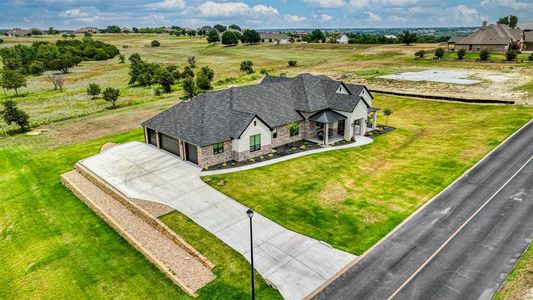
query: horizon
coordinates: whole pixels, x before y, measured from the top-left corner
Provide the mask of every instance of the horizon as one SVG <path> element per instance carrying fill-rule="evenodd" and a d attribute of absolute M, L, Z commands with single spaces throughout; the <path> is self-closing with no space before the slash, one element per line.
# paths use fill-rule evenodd
<path fill-rule="evenodd" d="M 477 27 L 484 19 L 494 24 L 500 17 L 515 15 L 521 20 L 529 19 L 533 12 L 533 5 L 523 0 L 510 0 L 506 1 L 490 0 L 475 1 L 471 0 L 453 1 L 421 0 L 284 0 L 261 1 L 257 0 L 232 0 L 228 1 L 196 0 L 135 0 L 131 1 L 119 0 L 112 2 L 101 0 L 7 0 L 0 4 L 0 28 L 37 28 L 44 29 L 51 27 L 66 30 L 73 30 L 90 25 L 101 29 L 113 24 L 122 27 L 165 27 L 174 25 L 186 28 L 196 28 L 219 23 L 225 25 L 236 24 L 244 28 L 264 30 L 305 29 L 323 28 L 328 29 L 381 29 Z"/>

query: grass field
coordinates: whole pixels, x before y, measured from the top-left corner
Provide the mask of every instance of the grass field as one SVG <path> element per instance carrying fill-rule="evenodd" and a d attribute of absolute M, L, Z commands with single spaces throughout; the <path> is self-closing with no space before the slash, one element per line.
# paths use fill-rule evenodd
<path fill-rule="evenodd" d="M 148 61 L 166 64 L 176 64 L 183 68 L 189 56 L 196 56 L 199 66 L 208 65 L 215 70 L 215 88 L 222 88 L 230 85 L 252 83 L 261 78 L 258 73 L 250 76 L 245 75 L 239 71 L 239 63 L 243 60 L 253 60 L 255 70 L 266 69 L 270 74 L 288 73 L 292 75 L 305 72 L 325 74 L 348 81 L 366 83 L 372 87 L 399 90 L 415 89 L 419 92 L 433 93 L 438 92 L 465 95 L 465 90 L 470 96 L 493 97 L 513 98 L 514 100 L 529 99 L 527 83 L 533 80 L 532 63 L 516 64 L 491 64 L 475 62 L 458 62 L 452 61 L 442 62 L 415 60 L 413 53 L 420 49 L 434 49 L 438 44 L 423 44 L 411 46 L 391 45 L 292 44 L 288 45 L 263 44 L 250 46 L 240 45 L 236 47 L 228 47 L 208 45 L 204 38 L 189 39 L 160 35 L 137 34 L 107 35 L 94 35 L 94 38 L 116 45 L 126 57 L 136 52 Z M 173 93 L 161 96 L 155 96 L 153 91 L 156 86 L 148 87 L 136 87 L 128 86 L 128 63 L 120 64 L 116 58 L 112 60 L 83 62 L 65 76 L 65 88 L 63 92 L 53 91 L 51 82 L 47 81 L 50 72 L 36 77 L 29 77 L 28 87 L 21 89 L 21 97 L 13 97 L 11 91 L 6 95 L 0 94 L 0 100 L 9 99 L 18 102 L 20 107 L 29 113 L 33 126 L 105 111 L 111 106 L 100 98 L 95 100 L 86 95 L 86 89 L 89 83 L 98 83 L 104 88 L 110 86 L 120 88 L 121 96 L 118 103 L 121 107 L 142 105 L 155 102 L 171 103 L 182 95 L 180 84 L 175 85 Z M 481 84 L 470 87 L 436 84 L 405 82 L 393 82 L 376 78 L 380 75 L 412 70 L 420 70 L 430 68 L 454 68 L 482 70 L 491 73 L 518 74 L 511 82 L 499 83 L 485 81 Z M 61 37 L 47 36 L 27 38 L 6 38 L 2 47 L 9 47 L 19 43 L 29 44 L 35 41 L 54 41 Z M 161 41 L 161 47 L 153 48 L 147 46 L 155 39 Z M 288 67 L 287 62 L 290 58 L 298 61 L 298 67 Z M 15 129 L 0 122 L 0 132 Z M 493 92 L 487 92 L 490 86 Z"/>
<path fill-rule="evenodd" d="M 398 130 L 376 138 L 372 144 L 358 148 L 319 154 L 252 170 L 209 177 L 205 179 L 211 186 L 288 228 L 317 239 L 325 241 L 333 246 L 355 254 L 361 254 L 374 244 L 410 214 L 451 182 L 506 137 L 533 117 L 533 109 L 511 106 L 484 106 L 413 100 L 379 95 L 375 101 L 375 107 L 392 108 L 394 112 L 388 123 Z M 217 184 L 224 180 L 223 187 Z M 384 123 L 383 118 L 378 121 Z"/>

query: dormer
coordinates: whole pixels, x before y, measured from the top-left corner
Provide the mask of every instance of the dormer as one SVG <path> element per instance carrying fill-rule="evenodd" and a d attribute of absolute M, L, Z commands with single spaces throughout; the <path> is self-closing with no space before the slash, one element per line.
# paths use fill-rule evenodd
<path fill-rule="evenodd" d="M 336 93 L 341 94 L 345 94 L 349 95 L 350 94 L 348 90 L 344 84 L 342 82 L 337 89 L 336 92 Z"/>

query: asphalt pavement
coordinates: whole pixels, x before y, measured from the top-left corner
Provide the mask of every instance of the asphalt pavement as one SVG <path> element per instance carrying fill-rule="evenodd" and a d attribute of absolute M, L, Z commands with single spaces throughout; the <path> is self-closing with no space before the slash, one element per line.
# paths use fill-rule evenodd
<path fill-rule="evenodd" d="M 352 266 L 315 294 L 314 299 L 491 299 L 528 246 L 533 238 L 533 122 L 530 122 L 497 148 L 410 219 L 363 256 Z"/>

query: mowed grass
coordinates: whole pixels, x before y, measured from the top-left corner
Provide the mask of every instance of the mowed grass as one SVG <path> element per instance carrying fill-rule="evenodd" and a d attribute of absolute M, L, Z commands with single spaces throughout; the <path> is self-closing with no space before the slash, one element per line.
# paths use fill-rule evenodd
<path fill-rule="evenodd" d="M 210 185 L 236 200 L 290 229 L 326 242 L 337 248 L 359 255 L 368 249 L 420 206 L 448 185 L 490 150 L 533 117 L 533 109 L 514 106 L 485 106 L 426 101 L 377 95 L 374 106 L 382 108 L 391 108 L 394 112 L 388 124 L 398 129 L 375 139 L 373 143 L 367 146 L 312 155 L 257 169 L 203 178 Z M 384 123 L 385 119 L 381 117 L 379 122 Z"/>
<path fill-rule="evenodd" d="M 188 295 L 170 281 L 155 267 L 60 183 L 60 175 L 72 169 L 76 161 L 97 153 L 105 142 L 124 142 L 143 139 L 142 129 L 133 131 L 71 145 L 56 147 L 42 146 L 43 136 L 34 137 L 21 135 L 0 140 L 0 227 L 0 299 L 191 299 Z M 162 219 L 217 265 L 214 271 L 217 276 L 215 280 L 199 291 L 200 299 L 250 299 L 249 276 L 249 265 L 244 258 L 191 221 L 176 213 L 172 213 Z M 266 285 L 258 274 L 256 284 L 258 295 L 265 299 L 280 299 L 279 293 Z"/>

